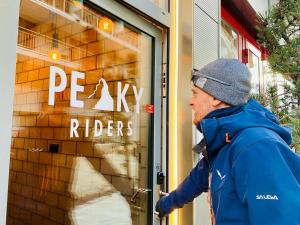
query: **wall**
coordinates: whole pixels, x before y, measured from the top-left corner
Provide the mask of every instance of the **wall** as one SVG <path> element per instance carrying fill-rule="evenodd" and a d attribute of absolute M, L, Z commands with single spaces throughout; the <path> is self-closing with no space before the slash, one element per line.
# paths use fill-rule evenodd
<path fill-rule="evenodd" d="M 212 61 L 219 58 L 220 46 L 220 17 L 221 9 L 219 0 L 194 0 L 193 13 L 194 17 L 193 22 L 193 68 L 199 69 L 203 66 Z M 194 218 L 193 225 L 205 225 L 210 224 L 210 215 L 206 198 L 207 194 L 204 193 L 198 197 L 194 203 Z M 194 128 L 194 132 L 193 144 L 198 143 L 202 137 L 200 133 Z M 199 156 L 195 154 L 195 159 L 194 163 L 196 164 L 199 160 Z"/>
<path fill-rule="evenodd" d="M 0 99 L 1 104 L 0 131 L 0 144 L 1 148 L 0 153 L 1 162 L 0 167 L 0 190 L 1 188 L 0 197 L 1 202 L 0 209 L 0 224 L 5 224 L 6 216 L 6 211 L 7 207 L 6 203 L 7 199 L 8 177 L 9 164 L 10 150 L 11 128 L 12 124 L 12 104 L 14 84 L 15 64 L 16 56 L 15 54 L 17 38 L 17 30 L 19 7 L 20 2 L 17 0 L 15 1 L 1 1 L 0 6 L 0 26 L 2 31 L 1 36 L 0 49 L 1 47 L 0 58 L 1 71 L 0 82 L 0 88 L 1 92 Z"/>

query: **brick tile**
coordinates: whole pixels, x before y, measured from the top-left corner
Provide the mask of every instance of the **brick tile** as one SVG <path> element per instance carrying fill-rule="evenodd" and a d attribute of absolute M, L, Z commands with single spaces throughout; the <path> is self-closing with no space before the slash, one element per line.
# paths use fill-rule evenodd
<path fill-rule="evenodd" d="M 37 206 L 37 211 L 38 215 L 45 216 L 43 217 L 48 217 L 49 215 L 49 210 L 50 212 L 49 207 L 49 206 L 43 203 L 39 203 L 38 201 Z"/>
<path fill-rule="evenodd" d="M 53 128 L 41 128 L 41 137 L 43 137 L 45 139 L 53 139 Z"/>
<path fill-rule="evenodd" d="M 62 115 L 49 115 L 49 126 L 54 127 L 61 127 L 62 125 Z"/>
<path fill-rule="evenodd" d="M 22 185 L 21 185 L 17 183 L 13 182 L 13 184 L 12 182 L 9 188 L 9 192 L 10 190 L 11 192 L 16 194 L 20 194 L 22 189 Z"/>
<path fill-rule="evenodd" d="M 21 195 L 27 198 L 31 199 L 32 197 L 32 192 L 33 194 L 32 190 L 32 187 L 24 185 L 23 184 L 22 189 Z"/>
<path fill-rule="evenodd" d="M 49 90 L 49 79 L 44 79 L 43 82 L 43 90 Z"/>
<path fill-rule="evenodd" d="M 31 91 L 32 90 L 31 87 L 31 82 L 26 82 L 28 83 L 23 83 L 21 84 L 22 92 L 23 93 L 27 93 Z"/>
<path fill-rule="evenodd" d="M 47 151 L 48 149 L 48 144 L 47 140 L 39 139 L 37 139 L 36 142 L 36 148 L 41 149 L 44 151 Z"/>
<path fill-rule="evenodd" d="M 125 47 L 121 44 L 119 44 L 112 40 L 106 39 L 104 41 L 104 46 L 105 52 L 107 52 L 116 51 L 121 49 Z"/>
<path fill-rule="evenodd" d="M 24 149 L 30 149 L 35 148 L 35 139 L 30 139 L 26 138 L 25 141 L 24 145 Z"/>
<path fill-rule="evenodd" d="M 14 138 L 14 148 L 24 148 L 24 138 Z"/>
<path fill-rule="evenodd" d="M 26 116 L 20 116 L 20 126 L 26 126 Z"/>
<path fill-rule="evenodd" d="M 116 52 L 116 64 L 126 64 L 132 62 L 136 62 L 137 60 L 137 53 L 130 49 L 122 49 L 124 50 L 120 50 Z"/>
<path fill-rule="evenodd" d="M 28 81 L 38 80 L 38 78 L 39 70 L 32 70 L 28 72 Z"/>
<path fill-rule="evenodd" d="M 31 225 L 43 225 L 43 219 L 44 221 L 43 217 L 39 216 L 40 215 L 33 214 L 32 216 Z"/>
<path fill-rule="evenodd" d="M 33 168 L 33 163 L 27 162 L 23 162 L 23 172 L 31 174 L 33 174 L 33 170 L 34 166 Z"/>
<path fill-rule="evenodd" d="M 59 223 L 64 223 L 64 217 L 65 215 L 64 210 L 59 209 L 55 208 L 50 208 L 50 217 L 54 220 Z"/>
<path fill-rule="evenodd" d="M 33 152 L 29 151 L 28 154 L 28 161 L 31 162 L 38 162 L 39 160 L 39 154 L 37 152 Z"/>
<path fill-rule="evenodd" d="M 93 156 L 93 143 L 91 142 L 77 142 L 77 154 L 85 156 Z"/>
<path fill-rule="evenodd" d="M 12 159 L 17 159 L 17 149 L 13 148 L 11 148 L 10 154 L 10 158 L 12 164 Z"/>
<path fill-rule="evenodd" d="M 45 66 L 44 60 L 34 59 L 34 68 L 36 69 L 41 68 Z"/>
<path fill-rule="evenodd" d="M 26 183 L 27 177 L 25 173 L 18 172 L 16 175 L 16 181 L 17 183 L 26 185 Z"/>
<path fill-rule="evenodd" d="M 69 210 L 69 209 L 73 208 L 73 200 L 71 198 L 64 196 L 60 195 L 59 198 L 58 203 L 58 207 L 61 209 L 65 210 Z"/>
<path fill-rule="evenodd" d="M 40 152 L 39 162 L 43 164 L 46 164 L 51 165 L 52 163 L 52 154 L 48 152 Z"/>
<path fill-rule="evenodd" d="M 22 83 L 27 82 L 28 78 L 28 73 L 26 72 L 22 72 L 24 73 L 18 73 L 16 76 L 16 82 L 18 83 Z"/>
<path fill-rule="evenodd" d="M 76 142 L 69 141 L 66 141 L 62 142 L 62 148 L 61 150 L 63 154 L 76 154 Z"/>
<path fill-rule="evenodd" d="M 97 56 L 97 68 L 101 69 L 104 68 L 112 66 L 114 66 L 116 63 L 115 58 L 116 60 L 116 53 L 114 52 L 110 52 L 108 53 L 102 54 Z"/>
<path fill-rule="evenodd" d="M 21 207 L 19 208 L 24 208 L 25 202 L 25 201 L 24 197 L 17 195 L 15 195 L 15 202 L 16 206 Z"/>
<path fill-rule="evenodd" d="M 88 57 L 81 60 L 81 64 L 84 71 L 92 70 L 96 69 L 97 63 L 96 56 L 90 56 L 92 57 Z"/>
<path fill-rule="evenodd" d="M 26 116 L 26 126 L 36 126 L 36 116 Z"/>
<path fill-rule="evenodd" d="M 71 178 L 71 169 L 65 168 L 60 168 L 59 179 L 62 181 L 69 182 Z"/>
<path fill-rule="evenodd" d="M 89 29 L 85 30 L 86 31 L 80 33 L 81 42 L 86 43 L 92 42 L 97 40 L 97 34 L 96 30 L 92 29 Z"/>
<path fill-rule="evenodd" d="M 37 126 L 47 126 L 45 127 L 49 126 L 49 122 L 48 117 L 47 115 L 43 115 L 45 116 L 37 117 Z"/>
<path fill-rule="evenodd" d="M 40 128 L 29 128 L 29 134 L 30 138 L 40 138 L 40 132 L 41 132 Z"/>
<path fill-rule="evenodd" d="M 89 71 L 87 72 L 85 77 L 86 81 L 86 84 L 98 84 L 99 79 L 101 76 L 101 70 L 92 70 L 94 71 Z"/>
<path fill-rule="evenodd" d="M 48 103 L 48 91 L 42 91 L 38 92 L 38 102 L 41 103 Z"/>
<path fill-rule="evenodd" d="M 34 188 L 33 189 L 33 200 L 37 202 L 44 202 L 45 198 L 45 192 L 40 189 Z"/>
<path fill-rule="evenodd" d="M 68 138 L 68 129 L 66 128 L 54 128 L 54 139 L 57 140 L 67 140 Z"/>
<path fill-rule="evenodd" d="M 39 79 L 43 79 L 48 78 L 49 79 L 50 72 L 50 68 L 48 67 L 46 67 L 39 70 Z"/>
<path fill-rule="evenodd" d="M 37 208 L 36 204 L 37 206 L 36 202 L 31 199 L 29 199 L 27 198 L 25 202 L 25 209 L 26 209 L 34 213 L 36 213 L 36 208 Z"/>
<path fill-rule="evenodd" d="M 23 64 L 23 71 L 26 71 L 33 70 L 33 61 L 31 60 L 27 60 L 29 61 L 25 61 Z"/>
<path fill-rule="evenodd" d="M 54 193 L 48 192 L 46 192 L 45 197 L 45 201 L 47 204 L 48 205 L 53 206 L 57 206 L 58 204 L 58 195 Z"/>
<path fill-rule="evenodd" d="M 82 46 L 74 48 L 71 49 L 71 57 L 72 61 L 80 59 L 86 57 L 86 45 L 85 45 L 83 46 Z"/>
<path fill-rule="evenodd" d="M 19 73 L 23 71 L 23 67 L 22 69 L 23 65 L 23 63 L 17 63 L 16 66 L 16 73 Z"/>
<path fill-rule="evenodd" d="M 60 181 L 55 181 L 54 185 L 52 185 L 51 191 L 55 193 L 64 194 L 66 194 L 68 191 L 68 184 L 64 182 Z"/>
<path fill-rule="evenodd" d="M 22 92 L 22 84 L 15 84 L 14 91 L 15 96 L 17 94 L 23 93 Z"/>
<path fill-rule="evenodd" d="M 31 83 L 31 87 L 32 91 L 36 92 L 44 90 L 43 89 L 43 82 L 44 84 L 43 80 L 36 80 L 38 81 L 34 81 Z"/>
<path fill-rule="evenodd" d="M 23 161 L 27 160 L 27 152 L 29 151 L 25 150 L 18 150 L 17 153 L 17 159 Z"/>
<path fill-rule="evenodd" d="M 19 134 L 18 132 L 19 135 L 17 136 L 22 137 L 29 137 L 29 129 L 25 127 L 20 127 Z"/>
<path fill-rule="evenodd" d="M 97 42 L 89 43 L 87 46 L 87 51 L 91 53 L 96 55 L 98 54 L 102 54 L 104 51 L 104 41 L 95 41 Z"/>
<path fill-rule="evenodd" d="M 20 105 L 21 104 L 26 104 L 27 99 L 26 96 L 27 95 L 21 94 L 20 94 L 16 96 L 16 104 Z"/>
<path fill-rule="evenodd" d="M 62 154 L 53 154 L 53 165 L 61 167 L 59 166 L 65 166 L 66 164 L 66 155 Z"/>
<path fill-rule="evenodd" d="M 110 68 L 106 68 L 104 71 L 104 76 L 107 82 L 108 81 L 112 81 L 121 80 L 123 79 L 123 75 L 122 71 L 120 67 L 114 67 Z"/>
<path fill-rule="evenodd" d="M 29 104 L 33 103 L 37 103 L 38 101 L 38 96 L 36 92 L 31 92 L 33 93 L 29 93 L 25 96 L 27 96 L 27 103 Z"/>

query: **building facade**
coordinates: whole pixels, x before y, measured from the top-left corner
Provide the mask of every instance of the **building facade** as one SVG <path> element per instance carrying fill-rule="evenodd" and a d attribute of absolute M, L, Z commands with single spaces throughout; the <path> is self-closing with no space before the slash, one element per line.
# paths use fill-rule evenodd
<path fill-rule="evenodd" d="M 254 93 L 262 93 L 264 88 L 263 65 L 263 50 L 255 41 L 255 19 L 257 10 L 267 10 L 271 3 L 262 5 L 257 1 L 243 1 L 196 0 L 192 1 L 162 0 L 19 0 L 3 2 L 0 7 L 2 33 L 0 60 L 2 75 L 0 81 L 2 110 L 0 119 L 1 133 L 0 141 L 2 162 L 0 172 L 2 192 L 0 198 L 8 204 L 0 204 L 1 224 L 13 225 L 104 224 L 140 225 L 145 224 L 191 224 L 204 225 L 210 223 L 204 195 L 191 204 L 173 212 L 168 219 L 160 221 L 153 211 L 161 190 L 165 192 L 176 188 L 199 158 L 191 152 L 192 147 L 202 136 L 192 127 L 192 113 L 188 105 L 190 94 L 190 72 L 192 68 L 200 68 L 207 63 L 220 57 L 236 58 L 246 63 L 255 76 L 253 81 Z"/>

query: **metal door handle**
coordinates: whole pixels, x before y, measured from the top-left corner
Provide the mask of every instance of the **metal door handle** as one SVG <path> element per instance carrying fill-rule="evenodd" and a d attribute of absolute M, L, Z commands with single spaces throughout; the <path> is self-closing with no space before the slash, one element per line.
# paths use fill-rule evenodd
<path fill-rule="evenodd" d="M 141 188 L 137 189 L 137 190 L 132 196 L 130 200 L 132 203 L 136 203 L 136 200 L 135 200 L 139 194 L 139 193 L 143 193 L 152 192 L 152 190 L 150 189 Z"/>
<path fill-rule="evenodd" d="M 168 196 L 169 194 L 169 193 L 161 191 L 159 192 L 161 196 Z"/>

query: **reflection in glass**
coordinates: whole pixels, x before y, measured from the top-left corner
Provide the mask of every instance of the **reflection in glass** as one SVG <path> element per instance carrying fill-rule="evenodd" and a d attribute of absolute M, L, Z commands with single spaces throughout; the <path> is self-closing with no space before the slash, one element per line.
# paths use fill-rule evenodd
<path fill-rule="evenodd" d="M 238 36 L 235 30 L 229 25 L 224 21 L 222 19 L 221 28 L 221 57 L 224 58 L 234 58 L 238 59 Z"/>
<path fill-rule="evenodd" d="M 78 225 L 109 224 L 147 224 L 148 195 L 139 195 L 135 203 L 129 201 L 136 188 L 148 188 L 148 166 L 150 117 L 144 107 L 151 102 L 151 92 L 152 38 L 128 25 L 124 22 L 94 10 L 78 1 L 56 0 L 22 0 L 20 10 L 13 118 L 8 208 L 7 213 L 7 224 L 37 225 L 74 224 Z"/>
<path fill-rule="evenodd" d="M 252 75 L 251 83 L 252 87 L 251 93 L 254 94 L 259 94 L 260 92 L 260 74 L 259 61 L 259 57 L 257 56 L 250 50 L 249 53 L 249 60 L 247 65 Z"/>

